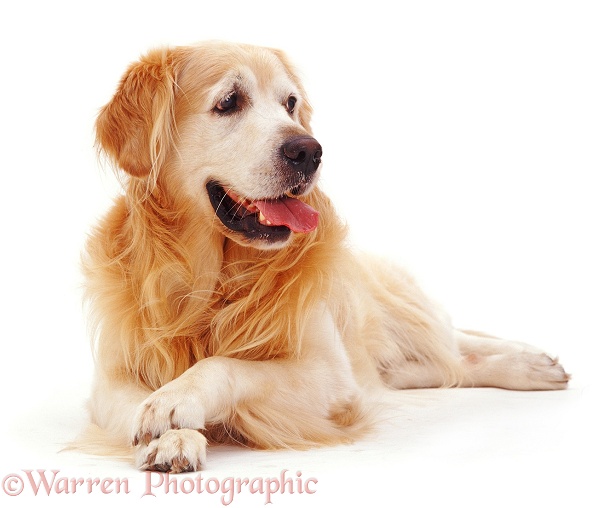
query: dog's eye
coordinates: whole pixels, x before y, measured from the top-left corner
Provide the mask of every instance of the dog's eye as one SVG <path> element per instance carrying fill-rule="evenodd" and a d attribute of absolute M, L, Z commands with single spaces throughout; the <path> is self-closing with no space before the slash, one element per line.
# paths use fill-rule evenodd
<path fill-rule="evenodd" d="M 290 96 L 287 100 L 285 106 L 289 114 L 293 114 L 295 106 L 297 102 L 297 98 L 294 96 Z"/>
<path fill-rule="evenodd" d="M 234 90 L 228 94 L 215 105 L 215 110 L 220 113 L 225 113 L 231 110 L 237 106 L 238 95 Z"/>

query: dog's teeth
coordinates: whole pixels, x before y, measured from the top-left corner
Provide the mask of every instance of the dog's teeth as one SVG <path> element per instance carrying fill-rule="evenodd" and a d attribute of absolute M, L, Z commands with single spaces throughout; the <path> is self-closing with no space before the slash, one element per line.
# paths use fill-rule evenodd
<path fill-rule="evenodd" d="M 258 221 L 262 224 L 266 225 L 271 226 L 272 224 L 263 214 L 262 212 L 259 212 L 258 217 Z"/>

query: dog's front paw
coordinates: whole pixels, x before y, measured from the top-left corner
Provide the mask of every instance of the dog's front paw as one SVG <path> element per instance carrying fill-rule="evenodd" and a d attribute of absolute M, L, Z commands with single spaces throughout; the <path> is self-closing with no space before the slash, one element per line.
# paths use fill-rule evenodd
<path fill-rule="evenodd" d="M 205 422 L 203 407 L 193 388 L 186 386 L 180 386 L 175 380 L 150 395 L 140 406 L 135 420 L 131 442 L 135 445 L 148 445 L 154 440 L 160 437 L 170 430 L 177 429 L 191 429 L 196 431 L 204 428 Z"/>
<path fill-rule="evenodd" d="M 152 440 L 148 444 L 139 444 L 136 454 L 136 464 L 139 469 L 172 473 L 194 472 L 202 469 L 205 465 L 207 440 L 199 431 L 188 429 L 175 429 L 166 431 L 158 438 Z"/>

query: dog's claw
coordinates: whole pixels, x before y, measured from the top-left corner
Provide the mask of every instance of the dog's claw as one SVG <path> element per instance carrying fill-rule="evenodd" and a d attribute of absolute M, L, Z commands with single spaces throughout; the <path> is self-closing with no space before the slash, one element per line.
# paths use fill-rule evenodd
<path fill-rule="evenodd" d="M 139 469 L 171 473 L 186 473 L 201 470 L 205 463 L 207 442 L 205 437 L 197 431 L 189 429 L 178 429 L 168 431 L 158 438 L 154 439 L 147 445 L 140 445 L 136 453 L 136 460 Z"/>

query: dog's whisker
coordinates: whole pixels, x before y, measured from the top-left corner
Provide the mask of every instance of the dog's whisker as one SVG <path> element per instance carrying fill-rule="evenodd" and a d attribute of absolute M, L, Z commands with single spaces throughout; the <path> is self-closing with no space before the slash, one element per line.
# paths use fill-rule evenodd
<path fill-rule="evenodd" d="M 217 207 L 216 208 L 213 215 L 213 220 L 216 219 L 220 220 L 218 216 L 218 212 L 217 211 L 219 208 L 223 203 L 227 196 L 227 193 L 225 193 L 220 200 Z M 226 191 L 232 191 L 232 187 L 228 187 L 230 188 Z"/>

